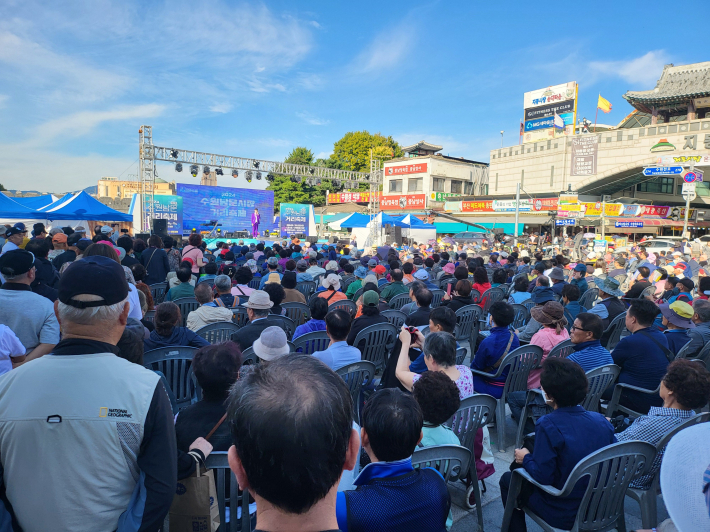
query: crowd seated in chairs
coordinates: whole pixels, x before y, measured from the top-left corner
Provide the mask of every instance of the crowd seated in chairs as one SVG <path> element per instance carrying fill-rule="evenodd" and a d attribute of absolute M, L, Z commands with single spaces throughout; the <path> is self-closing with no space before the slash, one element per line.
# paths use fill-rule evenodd
<path fill-rule="evenodd" d="M 163 347 L 178 346 L 203 347 L 209 343 L 193 331 L 181 325 L 183 318 L 179 308 L 174 302 L 165 302 L 158 305 L 153 322 L 155 328 L 144 341 L 144 347 L 145 351 Z"/>
<path fill-rule="evenodd" d="M 187 316 L 186 325 L 189 330 L 196 331 L 212 323 L 225 322 L 231 321 L 232 317 L 232 313 L 230 309 L 219 306 L 215 303 L 213 295 L 213 288 L 206 283 L 198 283 L 194 290 L 195 298 L 201 305 L 196 309 L 191 311 Z"/>

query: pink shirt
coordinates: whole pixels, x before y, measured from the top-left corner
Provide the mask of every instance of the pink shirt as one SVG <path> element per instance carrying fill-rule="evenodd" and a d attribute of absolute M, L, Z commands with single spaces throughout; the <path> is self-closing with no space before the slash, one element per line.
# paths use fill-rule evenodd
<path fill-rule="evenodd" d="M 189 258 L 193 260 L 192 273 L 199 273 L 199 267 L 197 263 L 198 258 L 203 261 L 203 254 L 200 248 L 188 245 L 183 251 L 182 259 Z"/>
<path fill-rule="evenodd" d="M 569 333 L 565 328 L 557 335 L 556 328 L 543 327 L 531 337 L 530 345 L 537 345 L 543 349 L 542 363 L 554 347 L 565 340 L 569 339 Z M 540 377 L 542 369 L 535 369 L 530 372 L 528 379 L 528 389 L 540 388 Z"/>

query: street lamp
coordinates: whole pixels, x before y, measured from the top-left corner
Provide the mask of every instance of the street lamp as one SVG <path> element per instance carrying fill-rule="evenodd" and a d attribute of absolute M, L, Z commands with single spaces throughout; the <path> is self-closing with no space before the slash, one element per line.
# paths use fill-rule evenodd
<path fill-rule="evenodd" d="M 503 141 L 504 131 L 502 130 L 500 131 L 501 137 L 501 149 L 503 146 Z"/>

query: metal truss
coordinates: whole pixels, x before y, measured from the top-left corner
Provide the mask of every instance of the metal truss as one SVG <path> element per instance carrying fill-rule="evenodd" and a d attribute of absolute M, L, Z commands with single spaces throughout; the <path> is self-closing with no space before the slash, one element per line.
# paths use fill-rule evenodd
<path fill-rule="evenodd" d="M 370 191 L 368 209 L 368 213 L 371 217 L 370 228 L 370 232 L 368 238 L 365 243 L 366 246 L 379 246 L 381 243 L 381 228 L 376 218 L 377 215 L 380 211 L 380 189 L 383 182 L 383 171 L 380 160 L 371 157 L 370 164 Z"/>

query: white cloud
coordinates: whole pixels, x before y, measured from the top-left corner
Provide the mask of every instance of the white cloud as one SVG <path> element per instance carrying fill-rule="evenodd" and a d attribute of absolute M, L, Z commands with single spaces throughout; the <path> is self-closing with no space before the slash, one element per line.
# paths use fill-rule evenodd
<path fill-rule="evenodd" d="M 307 112 L 297 112 L 296 115 L 297 116 L 307 123 L 311 125 L 322 126 L 330 124 L 330 120 L 322 119 L 315 116 Z"/>
<path fill-rule="evenodd" d="M 314 157 L 314 159 L 328 159 L 333 152 L 332 151 L 330 152 L 321 152 L 317 153 Z"/>
<path fill-rule="evenodd" d="M 631 83 L 636 83 L 644 85 L 653 85 L 659 78 L 664 66 L 670 62 L 670 56 L 663 50 L 658 50 L 654 51 L 650 51 L 639 57 L 630 60 L 608 61 L 594 61 L 589 63 L 589 68 L 592 73 L 600 77 L 617 77 Z"/>
<path fill-rule="evenodd" d="M 261 93 L 266 93 L 274 91 L 282 92 L 286 92 L 286 87 L 279 83 L 271 83 L 265 82 L 261 80 L 254 79 L 247 82 L 249 87 L 252 92 Z"/>
<path fill-rule="evenodd" d="M 405 21 L 395 28 L 386 30 L 376 36 L 373 40 L 356 58 L 351 68 L 357 74 L 377 73 L 392 69 L 397 66 L 412 49 L 415 43 L 415 38 L 417 27 L 409 21 Z"/>
<path fill-rule="evenodd" d="M 8 95 L 0 94 L 0 108 L 4 107 L 6 103 L 9 99 L 9 97 Z"/>
<path fill-rule="evenodd" d="M 211 112 L 218 113 L 227 113 L 232 110 L 233 106 L 231 104 L 227 103 L 218 103 L 220 104 L 215 104 L 211 106 L 209 108 Z"/>
<path fill-rule="evenodd" d="M 319 29 L 322 27 L 317 21 L 313 20 L 312 20 L 308 23 L 312 26 L 318 29 Z"/>

